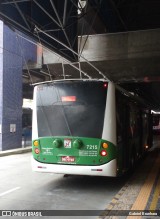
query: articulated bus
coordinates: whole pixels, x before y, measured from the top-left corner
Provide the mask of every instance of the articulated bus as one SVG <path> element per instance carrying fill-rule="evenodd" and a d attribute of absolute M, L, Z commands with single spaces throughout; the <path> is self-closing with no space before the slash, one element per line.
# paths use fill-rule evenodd
<path fill-rule="evenodd" d="M 99 80 L 61 80 L 43 83 L 35 85 L 34 92 L 33 123 L 32 126 L 32 149 L 33 153 L 32 164 L 32 170 L 40 172 L 48 172 L 64 174 L 102 176 L 116 177 L 121 175 L 133 167 L 140 157 L 150 148 L 152 140 L 151 139 L 152 128 L 151 119 L 151 113 L 149 109 L 145 110 L 144 106 L 137 98 L 111 82 Z"/>

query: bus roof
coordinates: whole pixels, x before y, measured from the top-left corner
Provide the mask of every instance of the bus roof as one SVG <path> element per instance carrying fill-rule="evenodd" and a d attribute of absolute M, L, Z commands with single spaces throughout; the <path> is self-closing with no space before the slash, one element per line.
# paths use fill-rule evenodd
<path fill-rule="evenodd" d="M 98 81 L 107 82 L 111 82 L 105 79 L 81 79 L 77 78 L 79 79 L 63 79 L 50 81 L 46 81 L 33 84 L 33 86 L 35 86 L 43 84 L 47 84 L 57 82 L 72 81 Z"/>

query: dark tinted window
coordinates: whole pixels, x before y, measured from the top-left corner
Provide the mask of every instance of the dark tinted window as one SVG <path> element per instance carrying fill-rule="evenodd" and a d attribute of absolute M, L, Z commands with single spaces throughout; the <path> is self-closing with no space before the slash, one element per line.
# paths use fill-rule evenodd
<path fill-rule="evenodd" d="M 38 86 L 37 97 L 37 111 L 38 127 L 38 131 L 39 137 L 46 136 L 73 136 L 88 137 L 101 138 L 102 134 L 105 107 L 106 101 L 107 87 L 104 86 L 104 82 L 87 82 L 83 82 L 76 81 L 72 82 L 57 82 L 53 84 L 41 85 Z"/>
<path fill-rule="evenodd" d="M 160 116 L 159 115 L 155 115 L 154 117 L 153 115 L 153 126 L 158 126 L 159 124 Z"/>

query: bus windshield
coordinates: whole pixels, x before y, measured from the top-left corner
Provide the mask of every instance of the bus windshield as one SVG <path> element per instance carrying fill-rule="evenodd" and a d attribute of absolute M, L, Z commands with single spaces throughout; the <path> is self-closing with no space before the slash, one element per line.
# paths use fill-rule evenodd
<path fill-rule="evenodd" d="M 38 133 L 38 137 L 51 136 L 71 136 L 88 137 L 101 138 L 102 136 L 103 125 L 105 108 L 106 103 L 107 87 L 107 83 L 100 81 L 62 81 L 48 84 L 42 84 L 37 86 L 37 92 L 36 99 L 37 111 Z"/>

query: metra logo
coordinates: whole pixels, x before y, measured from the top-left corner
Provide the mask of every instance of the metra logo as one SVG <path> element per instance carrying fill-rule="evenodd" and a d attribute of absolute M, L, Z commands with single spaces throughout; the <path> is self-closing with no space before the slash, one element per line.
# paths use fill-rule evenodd
<path fill-rule="evenodd" d="M 90 150 L 97 150 L 98 149 L 98 145 L 86 145 L 87 149 Z"/>

